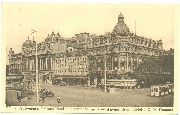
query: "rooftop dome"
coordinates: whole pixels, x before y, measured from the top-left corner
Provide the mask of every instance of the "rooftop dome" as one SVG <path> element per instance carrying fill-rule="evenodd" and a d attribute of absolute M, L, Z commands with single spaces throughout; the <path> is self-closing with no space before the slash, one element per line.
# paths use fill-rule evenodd
<path fill-rule="evenodd" d="M 114 28 L 112 32 L 112 34 L 119 35 L 128 35 L 130 33 L 129 29 L 125 23 L 124 22 L 124 18 L 122 14 L 120 12 L 120 14 L 118 18 L 118 22 Z"/>

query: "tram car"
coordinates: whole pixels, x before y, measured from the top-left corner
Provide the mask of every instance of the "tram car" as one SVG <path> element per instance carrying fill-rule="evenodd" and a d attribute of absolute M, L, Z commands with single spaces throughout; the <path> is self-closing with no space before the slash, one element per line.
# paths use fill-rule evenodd
<path fill-rule="evenodd" d="M 152 86 L 151 87 L 151 96 L 160 97 L 158 96 L 163 96 L 169 94 L 169 92 L 168 85 L 154 85 Z"/>
<path fill-rule="evenodd" d="M 122 80 L 118 79 L 107 79 L 107 84 L 113 85 L 117 88 L 126 89 L 131 89 L 137 85 L 137 80 L 135 79 L 120 79 Z M 101 84 L 104 84 L 104 79 L 102 79 L 101 82 Z"/>

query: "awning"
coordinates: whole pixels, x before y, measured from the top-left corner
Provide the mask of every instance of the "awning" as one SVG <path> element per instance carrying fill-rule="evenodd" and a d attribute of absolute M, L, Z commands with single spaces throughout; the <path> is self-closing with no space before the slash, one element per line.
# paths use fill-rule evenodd
<path fill-rule="evenodd" d="M 20 79 L 24 77 L 22 76 L 9 76 L 5 78 L 7 79 L 6 80 L 16 79 Z"/>
<path fill-rule="evenodd" d="M 24 74 L 19 74 L 9 73 L 8 76 L 22 76 Z"/>
<path fill-rule="evenodd" d="M 73 79 L 80 78 L 88 78 L 88 76 L 74 76 L 62 75 L 54 75 L 56 76 L 51 78 L 53 79 L 57 79 L 68 78 L 75 78 Z"/>

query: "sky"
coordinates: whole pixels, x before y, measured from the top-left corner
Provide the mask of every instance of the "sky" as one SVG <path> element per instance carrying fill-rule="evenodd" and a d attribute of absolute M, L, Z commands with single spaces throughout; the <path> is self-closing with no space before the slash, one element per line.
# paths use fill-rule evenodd
<path fill-rule="evenodd" d="M 21 52 L 21 47 L 23 43 L 27 40 L 28 36 L 32 39 L 33 35 L 30 35 L 32 28 L 38 32 L 34 35 L 34 39 L 40 42 L 44 41 L 48 34 L 51 34 L 53 30 L 55 33 L 59 32 L 62 37 L 66 38 L 70 38 L 79 33 L 86 32 L 93 34 L 101 35 L 107 32 L 111 32 L 118 21 L 118 17 L 121 11 L 122 15 L 123 14 L 125 22 L 129 28 L 131 32 L 135 32 L 135 20 L 136 22 L 136 34 L 147 38 L 151 38 L 154 40 L 158 40 L 162 39 L 164 49 L 167 50 L 170 48 L 174 48 L 174 44 L 175 6 L 166 4 L 127 4 L 111 3 L 107 4 L 89 3 L 90 4 L 80 3 L 69 4 L 65 3 L 2 3 L 2 33 L 5 37 L 7 51 L 11 48 L 17 53 Z"/>

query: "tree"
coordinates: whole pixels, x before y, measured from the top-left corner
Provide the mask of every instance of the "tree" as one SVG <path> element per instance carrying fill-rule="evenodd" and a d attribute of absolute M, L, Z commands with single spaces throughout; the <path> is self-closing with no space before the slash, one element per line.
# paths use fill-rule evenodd
<path fill-rule="evenodd" d="M 138 79 L 142 81 L 146 81 L 144 82 L 149 83 L 152 85 L 153 84 L 163 84 L 167 82 L 167 81 L 173 83 L 174 81 L 174 55 L 163 55 L 156 58 L 152 58 L 152 57 L 146 59 L 140 64 L 139 65 L 136 69 L 134 73 L 137 80 Z"/>

